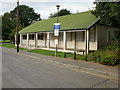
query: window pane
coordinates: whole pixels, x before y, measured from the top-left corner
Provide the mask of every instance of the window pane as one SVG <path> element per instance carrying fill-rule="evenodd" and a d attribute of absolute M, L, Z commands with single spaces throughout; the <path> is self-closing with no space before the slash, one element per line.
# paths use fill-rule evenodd
<path fill-rule="evenodd" d="M 84 41 L 85 37 L 85 32 L 81 31 L 80 32 L 76 32 L 76 41 Z"/>
<path fill-rule="evenodd" d="M 39 34 L 38 35 L 38 40 L 43 40 L 44 38 L 43 37 L 43 33 Z"/>
<path fill-rule="evenodd" d="M 90 41 L 95 42 L 96 38 L 96 32 L 95 27 L 94 27 L 90 29 L 89 32 L 89 37 Z"/>
<path fill-rule="evenodd" d="M 22 35 L 23 40 L 24 39 L 27 39 L 27 35 Z"/>
<path fill-rule="evenodd" d="M 72 41 L 72 32 L 68 32 L 67 35 L 67 41 Z"/>

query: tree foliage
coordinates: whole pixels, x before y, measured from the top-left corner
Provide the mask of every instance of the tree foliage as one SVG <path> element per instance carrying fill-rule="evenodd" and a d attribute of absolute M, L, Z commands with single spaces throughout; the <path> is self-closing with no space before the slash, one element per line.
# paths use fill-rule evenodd
<path fill-rule="evenodd" d="M 11 13 L 5 13 L 2 17 L 2 39 L 5 40 L 9 39 L 9 34 L 13 31 L 11 30 L 15 28 L 15 19 L 11 19 L 10 14 Z"/>
<path fill-rule="evenodd" d="M 14 35 L 16 31 L 16 8 L 13 10 L 9 12 L 11 13 L 6 12 L 8 13 L 4 13 L 4 15 L 2 17 L 2 39 L 4 40 L 11 39 L 12 42 L 14 39 Z M 40 14 L 35 13 L 34 9 L 25 5 L 20 5 L 19 8 L 19 25 L 20 23 L 19 28 L 20 26 L 19 30 L 23 29 L 20 27 L 25 27 L 33 23 L 34 22 L 39 21 L 37 20 L 41 20 L 40 15 Z"/>
<path fill-rule="evenodd" d="M 58 12 L 58 16 L 61 16 L 70 14 L 72 13 L 68 10 L 66 9 L 62 9 Z M 52 18 L 57 16 L 57 13 L 53 13 L 55 14 L 50 14 L 49 18 Z"/>
<path fill-rule="evenodd" d="M 96 15 L 98 17 L 100 17 L 100 24 L 108 26 L 111 26 L 120 27 L 120 2 L 94 2 L 95 6 L 96 4 L 95 10 L 92 11 L 92 13 Z"/>
<path fill-rule="evenodd" d="M 35 13 L 34 9 L 25 5 L 21 5 L 17 8 L 19 8 L 19 13 L 20 19 L 19 17 L 20 23 L 21 26 L 25 26 L 25 27 L 29 25 L 34 22 L 41 20 L 40 15 L 40 14 Z M 13 20 L 16 16 L 16 10 L 17 12 L 16 8 L 17 9 L 16 7 L 14 10 L 10 12 L 12 18 Z"/>
<path fill-rule="evenodd" d="M 2 38 L 2 16 L 0 16 L 0 41 Z"/>

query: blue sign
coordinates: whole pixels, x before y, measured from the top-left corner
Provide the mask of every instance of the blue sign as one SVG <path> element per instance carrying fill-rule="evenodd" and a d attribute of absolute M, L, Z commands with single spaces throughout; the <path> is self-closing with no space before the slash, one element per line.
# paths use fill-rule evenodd
<path fill-rule="evenodd" d="M 60 30 L 60 23 L 55 23 L 54 26 L 54 30 Z"/>

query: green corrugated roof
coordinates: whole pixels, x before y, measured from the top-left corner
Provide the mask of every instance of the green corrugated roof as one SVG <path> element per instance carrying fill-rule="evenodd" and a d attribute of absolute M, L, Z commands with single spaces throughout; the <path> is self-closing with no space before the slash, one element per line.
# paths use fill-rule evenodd
<path fill-rule="evenodd" d="M 79 29 L 83 29 L 87 28 L 86 29 L 90 27 L 92 25 L 100 19 L 98 18 L 96 18 L 91 12 L 87 11 L 88 12 L 85 12 L 74 14 L 67 15 L 59 17 L 59 23 L 61 23 L 61 29 L 59 30 L 64 30 Z M 21 33 L 29 33 L 33 32 L 48 31 L 53 31 L 54 29 L 54 23 L 56 23 L 56 17 L 54 18 L 48 19 L 39 21 L 30 25 L 29 26 L 25 28 L 18 32 Z"/>

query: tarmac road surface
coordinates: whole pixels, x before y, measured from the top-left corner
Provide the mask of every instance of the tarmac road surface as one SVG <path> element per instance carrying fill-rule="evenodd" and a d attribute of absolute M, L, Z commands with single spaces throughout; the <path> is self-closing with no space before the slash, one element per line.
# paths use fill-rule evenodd
<path fill-rule="evenodd" d="M 45 62 L 44 60 L 41 59 L 49 59 L 44 57 L 40 59 L 34 58 L 20 54 L 16 52 L 13 50 L 6 48 L 3 47 L 2 50 L 2 87 L 5 88 L 118 88 L 118 81 L 113 80 L 95 75 L 74 70 L 59 66 L 50 64 L 49 62 Z M 1 46 L 0 48 L 1 50 Z"/>

